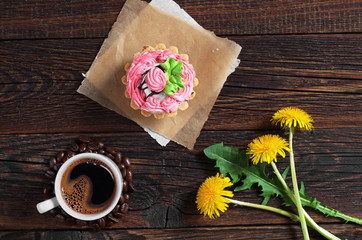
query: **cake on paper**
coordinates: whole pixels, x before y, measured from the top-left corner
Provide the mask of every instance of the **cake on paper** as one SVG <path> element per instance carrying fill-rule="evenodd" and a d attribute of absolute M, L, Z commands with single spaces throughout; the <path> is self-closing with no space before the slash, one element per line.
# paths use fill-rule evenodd
<path fill-rule="evenodd" d="M 79 88 L 78 92 L 92 99 L 102 105 L 135 122 L 140 126 L 161 145 L 165 146 L 170 140 L 188 148 L 193 149 L 197 139 L 227 78 L 238 64 L 238 57 L 242 47 L 227 38 L 222 38 L 196 24 L 194 20 L 172 0 L 154 0 L 149 4 L 140 0 L 127 0 L 111 30 L 106 38 Z M 136 63 L 146 63 L 147 58 L 147 67 L 139 69 Z"/>
<path fill-rule="evenodd" d="M 162 119 L 166 114 L 169 118 L 176 116 L 178 110 L 186 110 L 188 107 L 188 101 L 194 98 L 196 93 L 193 88 L 198 85 L 198 80 L 195 76 L 195 72 L 188 60 L 189 58 L 187 54 L 178 54 L 178 48 L 173 46 L 168 49 L 164 44 L 159 44 L 154 48 L 150 46 L 145 46 L 142 53 L 139 52 L 135 54 L 133 63 L 127 63 L 125 67 L 127 74 L 122 77 L 122 81 L 126 86 L 125 96 L 130 99 L 130 106 L 135 110 L 140 109 L 141 114 L 146 117 L 153 115 L 158 119 Z"/>

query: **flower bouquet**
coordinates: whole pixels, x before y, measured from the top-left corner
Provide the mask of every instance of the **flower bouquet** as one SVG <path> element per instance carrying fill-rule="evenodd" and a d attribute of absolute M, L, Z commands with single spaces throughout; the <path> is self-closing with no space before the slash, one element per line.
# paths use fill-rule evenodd
<path fill-rule="evenodd" d="M 348 222 L 353 222 L 362 225 L 362 220 L 344 214 L 323 204 L 315 199 L 306 195 L 303 182 L 299 186 L 297 180 L 293 149 L 293 136 L 296 129 L 301 129 L 311 131 L 313 128 L 313 119 L 302 109 L 291 107 L 281 109 L 275 113 L 271 120 L 273 124 L 279 125 L 287 131 L 289 135 L 289 142 L 277 135 L 268 134 L 254 139 L 248 146 L 246 152 L 233 147 L 226 147 L 221 143 L 213 145 L 205 149 L 204 152 L 207 157 L 216 161 L 216 166 L 219 170 L 221 174 L 217 173 L 216 176 L 210 177 L 205 180 L 199 188 L 196 198 L 197 207 L 200 213 L 213 218 L 220 215 L 219 211 L 224 212 L 228 207 L 228 203 L 270 211 L 291 218 L 300 222 L 303 233 L 304 239 L 309 239 L 308 227 L 312 228 L 328 239 L 340 239 L 317 224 L 304 209 L 305 206 L 313 208 L 328 216 L 338 217 L 343 219 Z M 262 203 L 258 204 L 236 200 L 232 198 L 235 192 L 251 188 L 255 184 L 261 187 L 262 191 L 261 196 L 265 198 Z M 297 207 L 298 215 L 292 213 L 275 207 L 267 206 L 269 200 L 272 195 L 282 198 L 284 205 L 289 206 L 293 204 Z M 286 155 L 285 151 L 289 152 L 290 165 L 281 174 L 276 165 L 278 155 L 284 158 Z M 270 164 L 277 178 L 270 178 L 265 171 L 267 164 Z M 285 181 L 290 169 L 293 187 L 291 190 Z M 235 187 L 232 191 L 224 189 L 240 182 L 243 185 Z"/>

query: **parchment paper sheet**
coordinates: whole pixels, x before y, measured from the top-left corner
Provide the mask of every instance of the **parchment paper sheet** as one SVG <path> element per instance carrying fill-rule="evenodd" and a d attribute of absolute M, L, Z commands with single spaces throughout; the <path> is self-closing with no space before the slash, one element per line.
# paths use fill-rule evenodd
<path fill-rule="evenodd" d="M 228 39 L 218 37 L 214 34 L 193 23 L 187 22 L 168 12 L 139 0 L 128 0 L 121 11 L 108 36 L 98 53 L 78 91 L 102 105 L 134 121 L 140 125 L 149 129 L 186 147 L 192 149 L 224 83 L 240 53 L 241 47 Z M 174 46 L 178 47 L 180 53 L 185 53 L 189 55 L 189 60 L 196 72 L 196 76 L 199 80 L 199 85 L 195 87 L 196 97 L 188 102 L 190 107 L 185 111 L 178 111 L 177 116 L 171 118 L 166 116 L 162 119 L 156 119 L 152 116 L 147 118 L 141 115 L 139 110 L 133 110 L 130 106 L 130 99 L 124 98 L 125 87 L 121 81 L 122 76 L 126 74 L 124 67 L 128 62 L 132 63 L 134 53 L 141 51 L 144 45 L 154 46 L 159 43 L 164 43 L 167 47 Z M 171 0 L 158 0 L 166 4 L 167 1 L 174 4 Z"/>

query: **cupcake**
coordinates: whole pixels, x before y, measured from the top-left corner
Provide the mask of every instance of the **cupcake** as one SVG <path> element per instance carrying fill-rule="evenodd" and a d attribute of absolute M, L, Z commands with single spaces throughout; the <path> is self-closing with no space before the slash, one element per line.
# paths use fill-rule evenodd
<path fill-rule="evenodd" d="M 154 115 L 155 118 L 160 119 L 166 115 L 170 117 L 176 116 L 178 110 L 186 110 L 188 107 L 188 101 L 192 99 L 196 94 L 193 88 L 198 85 L 198 80 L 195 76 L 195 72 L 192 66 L 188 61 L 188 55 L 184 54 L 179 54 L 177 47 L 171 47 L 167 49 L 164 44 L 158 44 L 155 48 L 148 46 L 144 47 L 143 52 L 135 54 L 133 62 L 126 64 L 125 68 L 127 75 L 123 76 L 122 81 L 126 86 L 125 96 L 131 99 L 130 106 L 135 110 L 140 109 L 143 116 L 147 117 Z"/>

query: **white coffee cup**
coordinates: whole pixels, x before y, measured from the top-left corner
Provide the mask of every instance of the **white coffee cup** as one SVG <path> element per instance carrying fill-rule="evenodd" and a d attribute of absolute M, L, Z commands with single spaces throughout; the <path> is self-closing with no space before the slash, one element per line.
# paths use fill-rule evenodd
<path fill-rule="evenodd" d="M 117 204 L 121 196 L 123 187 L 123 179 L 120 171 L 117 165 L 112 160 L 105 156 L 100 154 L 92 153 L 82 153 L 74 156 L 67 160 L 60 168 L 56 175 L 54 187 L 55 197 L 52 198 L 39 203 L 36 206 L 39 213 L 44 213 L 58 206 L 60 206 L 66 213 L 75 218 L 81 220 L 89 221 L 94 220 L 101 218 L 105 216 L 112 211 Z M 69 207 L 66 203 L 62 196 L 61 186 L 61 182 L 63 175 L 69 166 L 73 163 L 84 158 L 90 158 L 98 160 L 105 164 L 112 172 L 114 177 L 115 185 L 115 194 L 110 204 L 102 211 L 97 213 L 89 214 L 83 214 L 76 211 Z"/>

